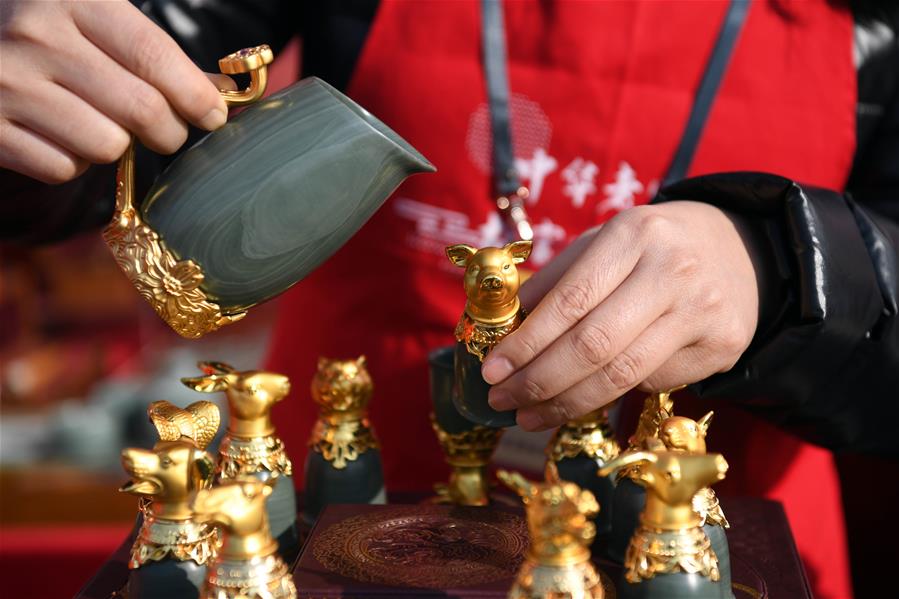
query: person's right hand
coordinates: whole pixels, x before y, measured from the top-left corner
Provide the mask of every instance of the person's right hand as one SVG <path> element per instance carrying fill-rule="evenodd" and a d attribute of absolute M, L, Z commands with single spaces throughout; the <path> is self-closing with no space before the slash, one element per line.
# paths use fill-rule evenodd
<path fill-rule="evenodd" d="M 0 54 L 3 62 L 0 71 L 0 166 L 49 183 L 61 183 L 79 176 L 91 163 L 114 163 L 128 147 L 131 131 L 152 151 L 169 154 L 175 152 L 187 138 L 187 122 L 210 131 L 226 123 L 227 109 L 216 86 L 233 90 L 235 84 L 224 75 L 206 75 L 183 53 L 174 40 L 126 0 L 62 2 L 5 0 L 0 5 Z"/>

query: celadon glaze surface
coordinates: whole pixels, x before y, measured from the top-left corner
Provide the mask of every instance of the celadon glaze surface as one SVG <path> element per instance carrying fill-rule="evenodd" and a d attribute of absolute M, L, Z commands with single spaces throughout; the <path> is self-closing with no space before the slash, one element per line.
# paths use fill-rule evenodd
<path fill-rule="evenodd" d="M 143 217 L 181 259 L 193 259 L 204 271 L 203 291 L 229 314 L 275 296 L 311 272 L 349 239 L 368 219 L 402 181 L 411 174 L 436 170 L 421 154 L 373 116 L 318 78 L 308 78 L 251 106 L 183 154 L 158 178 L 141 208 Z"/>

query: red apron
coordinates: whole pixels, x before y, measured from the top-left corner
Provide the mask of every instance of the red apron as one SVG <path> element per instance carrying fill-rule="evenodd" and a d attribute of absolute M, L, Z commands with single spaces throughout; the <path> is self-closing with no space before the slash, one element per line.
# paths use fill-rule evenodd
<path fill-rule="evenodd" d="M 304 393 L 320 355 L 337 358 L 367 355 L 375 386 L 371 418 L 382 441 L 388 489 L 425 489 L 448 474 L 429 423 L 427 351 L 453 342 L 452 331 L 465 301 L 459 272 L 443 255 L 448 244 L 496 245 L 506 240 L 490 194 L 490 133 L 480 52 L 479 2 L 385 2 L 381 4 L 349 90 L 351 96 L 403 136 L 435 164 L 439 173 L 410 178 L 361 231 L 325 265 L 284 297 L 268 367 L 291 376 L 297 391 L 275 414 L 293 460 L 301 464 L 316 410 Z M 724 2 L 529 2 L 505 2 L 513 135 L 517 168 L 531 191 L 528 207 L 536 233 L 530 266 L 539 268 L 583 230 L 651 197 L 670 162 L 728 3 Z M 855 71 L 851 60 L 852 16 L 822 1 L 755 1 L 711 112 L 689 174 L 758 169 L 836 190 L 844 186 L 854 153 Z M 839 486 L 830 453 L 803 443 L 735 409 L 718 403 L 709 446 L 724 453 L 732 466 L 724 490 L 783 500 L 818 598 L 851 598 Z M 684 406 L 678 413 L 697 416 L 710 404 Z"/>

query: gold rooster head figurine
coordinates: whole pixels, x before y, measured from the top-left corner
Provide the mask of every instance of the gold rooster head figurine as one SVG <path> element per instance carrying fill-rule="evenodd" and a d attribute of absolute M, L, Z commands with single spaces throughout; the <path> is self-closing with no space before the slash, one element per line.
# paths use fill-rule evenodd
<path fill-rule="evenodd" d="M 354 360 L 331 360 L 323 357 L 319 359 L 316 373 L 311 384 L 311 393 L 314 400 L 319 405 L 327 412 L 341 412 L 359 414 L 365 411 L 373 393 L 373 385 L 371 377 L 367 369 L 367 361 L 364 355 Z"/>
<path fill-rule="evenodd" d="M 167 401 L 161 400 L 151 403 L 147 410 L 149 419 L 156 429 L 161 441 L 178 441 L 182 436 L 193 440 L 199 449 L 205 449 L 213 439 L 218 431 L 220 423 L 220 410 L 214 403 L 207 401 L 200 401 L 193 403 L 182 409 Z"/>

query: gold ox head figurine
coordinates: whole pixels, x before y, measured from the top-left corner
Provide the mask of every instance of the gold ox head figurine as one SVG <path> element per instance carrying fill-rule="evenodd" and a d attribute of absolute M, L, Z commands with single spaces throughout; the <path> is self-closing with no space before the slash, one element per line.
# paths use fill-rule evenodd
<path fill-rule="evenodd" d="M 270 416 L 272 406 L 283 399 L 290 392 L 290 382 L 286 376 L 274 373 L 254 370 L 239 372 L 229 365 L 218 362 L 201 362 L 197 365 L 206 374 L 198 377 L 181 378 L 182 383 L 194 390 L 207 393 L 222 391 L 226 394 L 229 406 L 229 417 L 228 431 L 232 436 L 248 438 L 268 436 L 275 432 Z"/>
<path fill-rule="evenodd" d="M 156 517 L 172 520 L 187 520 L 193 516 L 188 504 L 193 493 L 210 485 L 216 464 L 211 456 L 187 439 L 182 439 L 177 441 L 160 441 L 150 450 L 127 448 L 123 450 L 121 459 L 123 467 L 130 477 L 130 481 L 120 489 L 120 491 L 151 498 L 151 510 Z"/>
<path fill-rule="evenodd" d="M 359 413 L 365 410 L 373 394 L 373 385 L 371 377 L 367 369 L 367 361 L 364 355 L 354 360 L 330 360 L 323 357 L 319 359 L 316 373 L 311 384 L 311 393 L 315 402 L 321 406 L 328 412 L 336 412 Z"/>
<path fill-rule="evenodd" d="M 532 483 L 517 473 L 498 471 L 497 476 L 507 486 L 518 493 L 526 507 L 528 526 L 531 538 L 529 557 L 534 561 L 544 565 L 565 566 L 588 561 L 590 557 L 589 546 L 595 536 L 595 526 L 591 519 L 599 512 L 599 506 L 593 494 L 573 483 L 561 480 L 554 462 L 547 462 L 544 483 Z"/>
<path fill-rule="evenodd" d="M 518 295 L 520 280 L 517 265 L 525 261 L 531 253 L 532 244 L 530 240 L 509 243 L 501 248 L 489 247 L 477 249 L 464 243 L 446 247 L 447 258 L 456 266 L 465 268 L 464 287 L 467 298 L 465 311 L 473 320 L 486 324 L 497 324 L 508 320 L 515 316 L 520 306 Z"/>
<path fill-rule="evenodd" d="M 701 522 L 700 516 L 693 510 L 692 499 L 699 490 L 723 479 L 729 466 L 721 454 L 702 454 L 676 453 L 668 451 L 635 451 L 628 452 L 609 462 L 599 470 L 599 476 L 606 476 L 618 469 L 628 466 L 639 466 L 635 471 L 634 480 L 647 489 L 647 500 L 641 520 L 645 525 L 664 530 L 676 530 L 699 526 Z"/>

